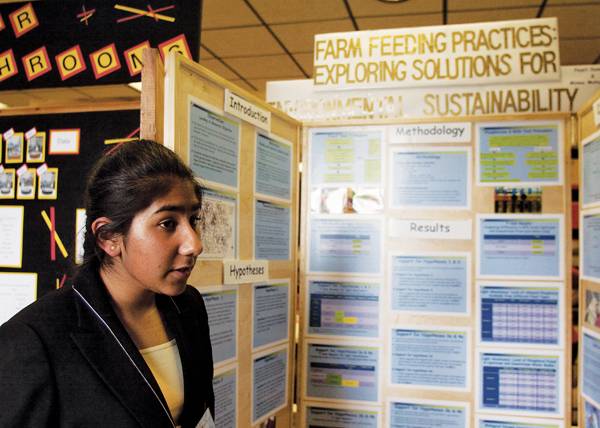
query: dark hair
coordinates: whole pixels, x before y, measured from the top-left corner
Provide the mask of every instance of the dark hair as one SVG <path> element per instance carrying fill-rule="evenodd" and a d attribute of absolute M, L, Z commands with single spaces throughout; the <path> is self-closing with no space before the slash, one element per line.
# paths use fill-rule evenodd
<path fill-rule="evenodd" d="M 86 214 L 83 267 L 93 267 L 98 268 L 108 263 L 104 252 L 97 244 L 98 238 L 107 239 L 115 235 L 126 235 L 136 214 L 151 205 L 154 200 L 167 194 L 178 181 L 182 180 L 192 182 L 198 202 L 202 202 L 202 188 L 194 178 L 193 173 L 174 152 L 160 144 L 150 140 L 140 140 L 124 143 L 108 152 L 93 167 L 88 179 L 84 197 Z M 102 226 L 94 234 L 91 228 L 92 222 L 101 217 L 108 217 L 112 222 Z"/>

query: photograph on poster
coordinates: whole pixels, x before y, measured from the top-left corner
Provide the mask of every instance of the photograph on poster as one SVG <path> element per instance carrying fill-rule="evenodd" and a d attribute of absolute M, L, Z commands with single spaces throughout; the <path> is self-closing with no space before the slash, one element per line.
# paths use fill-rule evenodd
<path fill-rule="evenodd" d="M 238 291 L 237 286 L 223 286 L 221 287 L 210 287 L 201 289 L 207 311 L 210 330 L 210 337 L 212 346 L 213 362 L 216 365 L 228 362 L 237 358 L 237 331 L 238 309 Z"/>
<path fill-rule="evenodd" d="M 282 408 L 287 404 L 288 351 L 287 345 L 277 349 L 261 353 L 257 356 L 253 356 L 252 367 L 252 423 L 255 424 Z"/>
<path fill-rule="evenodd" d="M 440 314 L 469 315 L 470 311 L 470 282 L 471 272 L 470 253 L 430 253 L 408 254 L 390 253 L 388 262 L 389 274 L 389 282 L 391 289 L 391 307 L 392 311 Z"/>
<path fill-rule="evenodd" d="M 469 333 L 464 329 L 437 328 L 432 327 L 428 328 L 411 329 L 403 328 L 392 328 L 390 340 L 390 371 L 389 384 L 416 387 L 428 389 L 453 389 L 465 391 L 470 389 L 469 363 L 470 351 L 470 342 Z"/>
<path fill-rule="evenodd" d="M 494 213 L 542 213 L 542 188 L 538 187 L 532 187 L 524 188 L 500 186 L 494 188 Z"/>
<path fill-rule="evenodd" d="M 271 203 L 266 201 L 256 200 L 255 203 L 254 222 L 254 259 L 277 260 L 289 260 L 291 257 L 291 210 L 289 206 Z"/>
<path fill-rule="evenodd" d="M 585 399 L 581 401 L 585 402 L 584 403 L 584 428 L 600 428 L 600 407 L 596 407 L 595 405 Z"/>
<path fill-rule="evenodd" d="M 18 312 L 36 300 L 37 296 L 37 273 L 30 273 L 16 272 L 12 273 L 4 272 L 0 272 L 0 325 L 7 321 Z M 2 245 L 2 239 L 0 236 L 0 248 Z M 3 226 L 0 223 L 0 232 Z"/>
<path fill-rule="evenodd" d="M 200 232 L 202 238 L 203 250 L 199 258 L 204 259 L 235 259 L 237 256 L 237 241 L 238 229 L 237 225 L 238 211 L 237 199 L 235 194 L 205 188 L 202 197 L 202 207 L 199 224 Z"/>
<path fill-rule="evenodd" d="M 588 289 L 585 292 L 585 305 L 584 322 L 589 325 L 600 329 L 600 291 L 595 291 Z"/>
<path fill-rule="evenodd" d="M 528 418 L 508 416 L 476 415 L 476 428 L 565 428 L 564 420 L 550 419 L 546 419 Z"/>
<path fill-rule="evenodd" d="M 48 155 L 75 155 L 79 154 L 80 148 L 80 129 L 50 129 L 49 138 Z"/>
<path fill-rule="evenodd" d="M 318 214 L 375 214 L 380 213 L 384 210 L 384 205 L 380 188 L 339 187 L 320 187 L 311 189 L 310 202 L 311 212 Z"/>
<path fill-rule="evenodd" d="M 27 139 L 26 150 L 26 163 L 40 163 L 44 162 L 45 158 L 46 132 L 39 132 Z"/>
<path fill-rule="evenodd" d="M 484 350 L 480 349 L 477 353 L 477 399 L 478 411 L 485 412 L 511 414 L 526 416 L 543 416 L 562 417 L 564 408 L 564 384 L 562 354 L 556 351 L 537 351 L 531 350 L 509 353 L 504 350 L 488 348 Z"/>
<path fill-rule="evenodd" d="M 309 272 L 314 273 L 324 272 L 331 273 L 362 274 L 381 274 L 382 266 L 382 219 L 374 217 L 366 218 L 330 217 L 318 217 L 314 216 L 309 218 L 309 249 L 308 260 Z"/>
<path fill-rule="evenodd" d="M 308 282 L 307 302 L 305 306 L 307 311 L 306 317 L 307 323 L 306 331 L 309 336 L 340 336 L 374 338 L 379 336 L 380 293 L 381 285 L 375 282 L 352 280 L 339 280 L 317 279 L 311 278 Z"/>
<path fill-rule="evenodd" d="M 600 209 L 594 209 L 593 211 L 582 213 L 580 224 L 581 232 L 580 237 L 581 243 L 580 243 L 582 255 L 582 278 L 585 279 L 600 282 Z"/>
<path fill-rule="evenodd" d="M 292 165 L 292 146 L 289 142 L 261 133 L 256 133 L 256 148 L 255 191 L 257 195 L 280 199 L 290 203 L 291 199 Z"/>
<path fill-rule="evenodd" d="M 465 402 L 440 401 L 428 400 L 419 400 L 403 398 L 391 398 L 388 402 L 388 416 L 390 428 L 464 428 L 469 426 L 470 416 L 469 407 L 469 403 Z"/>
<path fill-rule="evenodd" d="M 477 252 L 479 256 L 477 263 L 477 272 L 479 277 L 502 277 L 508 279 L 562 279 L 564 274 L 563 247 L 563 215 L 538 215 L 534 216 L 517 214 L 512 216 L 494 215 L 478 215 L 477 228 Z"/>
<path fill-rule="evenodd" d="M 220 370 L 216 370 L 212 382 L 215 400 L 215 413 L 214 418 L 215 426 L 221 428 L 237 428 L 237 416 L 236 418 L 237 408 L 236 404 L 237 396 L 237 365 L 226 367 Z"/>
<path fill-rule="evenodd" d="M 311 428 L 311 427 L 330 428 L 379 428 L 380 411 L 378 409 L 358 408 L 355 406 L 349 407 L 340 405 L 317 403 L 305 406 L 305 426 Z"/>
<path fill-rule="evenodd" d="M 563 169 L 562 165 L 563 153 L 563 131 L 562 122 L 558 121 L 544 122 L 510 122 L 482 123 L 477 125 L 477 185 L 510 186 L 518 182 L 520 186 L 535 185 L 558 185 L 563 183 Z"/>
<path fill-rule="evenodd" d="M 84 244 L 85 232 L 86 214 L 86 210 L 81 208 L 77 208 L 75 214 L 75 264 L 82 264 L 84 256 Z"/>
<path fill-rule="evenodd" d="M 478 309 L 477 336 L 479 344 L 504 346 L 508 345 L 549 346 L 562 346 L 564 337 L 565 325 L 563 310 L 563 295 L 564 283 L 534 283 L 480 282 L 477 285 L 477 305 Z"/>
<path fill-rule="evenodd" d="M 392 209 L 469 209 L 471 198 L 470 192 L 471 162 L 470 148 L 453 148 L 429 147 L 416 149 L 392 149 L 390 156 L 390 193 Z"/>
<path fill-rule="evenodd" d="M 23 233 L 24 217 L 24 206 L 0 206 L 0 267 L 18 268 L 22 268 Z"/>
<path fill-rule="evenodd" d="M 5 156 L 4 160 L 6 164 L 13 163 L 19 163 L 23 162 L 24 154 L 23 156 L 24 148 L 24 135 L 21 131 L 17 133 L 14 133 L 8 138 L 5 137 Z"/>
<path fill-rule="evenodd" d="M 45 168 L 45 170 L 39 174 L 38 185 L 38 199 L 51 200 L 57 199 L 58 191 L 58 182 L 59 168 Z"/>
<path fill-rule="evenodd" d="M 288 278 L 287 280 L 272 280 L 267 283 L 263 283 L 253 284 L 252 327 L 252 336 L 253 350 L 287 340 L 289 336 L 290 304 L 290 282 Z"/>
<path fill-rule="evenodd" d="M 240 125 L 238 121 L 227 117 L 196 99 L 189 97 L 189 120 L 188 124 L 189 134 L 189 164 L 195 176 L 201 177 L 204 183 L 214 183 L 234 189 L 238 189 L 240 138 Z"/>
<path fill-rule="evenodd" d="M 355 344 L 323 344 L 310 341 L 306 346 L 305 356 L 306 360 L 306 386 L 305 393 L 307 397 L 329 399 L 377 402 L 379 395 L 380 352 L 379 347 Z"/>
<path fill-rule="evenodd" d="M 581 377 L 581 390 L 584 397 L 600 405 L 600 382 L 597 381 L 600 379 L 600 333 L 595 332 L 584 326 L 582 336 Z"/>
<path fill-rule="evenodd" d="M 353 185 L 358 187 L 367 186 L 381 187 L 382 173 L 382 154 L 383 128 L 376 128 L 362 127 L 360 128 L 312 129 L 309 134 L 310 184 L 310 188 L 332 186 L 336 187 Z"/>
<path fill-rule="evenodd" d="M 35 199 L 36 185 L 36 178 L 37 176 L 35 168 L 26 168 L 20 171 L 22 172 L 17 171 L 17 184 L 16 199 L 29 200 Z"/>
<path fill-rule="evenodd" d="M 581 191 L 582 193 L 582 202 L 584 208 L 600 203 L 600 129 L 582 141 L 583 150 L 581 155 L 582 181 Z"/>
<path fill-rule="evenodd" d="M 15 178 L 16 176 L 14 168 L 0 168 L 0 199 L 14 199 L 15 195 Z"/>

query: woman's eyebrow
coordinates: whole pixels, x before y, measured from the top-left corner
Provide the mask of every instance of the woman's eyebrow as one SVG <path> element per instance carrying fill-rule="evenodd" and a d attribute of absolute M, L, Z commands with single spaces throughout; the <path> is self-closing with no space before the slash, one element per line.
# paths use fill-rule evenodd
<path fill-rule="evenodd" d="M 164 205 L 158 208 L 154 213 L 155 214 L 167 211 L 170 211 L 184 213 L 190 211 L 192 212 L 199 211 L 201 207 L 201 203 L 197 203 L 191 206 L 187 205 Z"/>

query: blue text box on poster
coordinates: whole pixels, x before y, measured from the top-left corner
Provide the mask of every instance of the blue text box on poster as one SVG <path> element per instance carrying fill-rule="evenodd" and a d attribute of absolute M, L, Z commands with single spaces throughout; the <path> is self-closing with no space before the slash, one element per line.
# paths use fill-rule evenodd
<path fill-rule="evenodd" d="M 216 114 L 191 100 L 190 105 L 189 140 L 190 154 L 189 158 L 190 166 L 195 176 L 201 177 L 202 181 L 208 181 L 228 186 L 234 188 L 238 188 L 239 148 L 239 124 L 232 120 Z"/>
<path fill-rule="evenodd" d="M 514 354 L 491 352 L 480 352 L 479 383 L 479 390 L 478 405 L 481 410 L 508 412 L 554 416 L 562 415 L 562 387 L 563 383 L 561 373 L 563 369 L 560 356 L 553 354 L 532 354 L 530 350 L 527 354 Z"/>
<path fill-rule="evenodd" d="M 316 427 L 325 428 L 337 428 L 341 427 L 348 428 L 378 428 L 378 412 L 374 411 L 345 409 L 319 406 L 308 406 L 306 412 L 306 423 L 308 428 Z"/>
<path fill-rule="evenodd" d="M 269 260 L 290 260 L 290 241 L 291 219 L 291 212 L 289 207 L 264 201 L 257 200 L 255 203 L 255 258 Z"/>
<path fill-rule="evenodd" d="M 390 263 L 391 305 L 393 311 L 439 313 L 468 314 L 469 296 L 470 264 L 468 254 L 454 254 L 392 254 Z"/>
<path fill-rule="evenodd" d="M 261 418 L 285 406 L 287 399 L 287 348 L 285 348 L 253 359 L 252 394 L 252 419 L 254 423 Z"/>
<path fill-rule="evenodd" d="M 463 428 L 469 425 L 467 423 L 469 417 L 466 404 L 458 405 L 453 403 L 431 402 L 417 402 L 395 401 L 390 402 L 390 428 Z"/>
<path fill-rule="evenodd" d="M 468 149 L 454 149 L 450 150 L 438 149 L 420 149 L 411 151 L 405 150 L 397 150 L 392 152 L 391 165 L 391 186 L 392 208 L 408 207 L 425 209 L 430 208 L 467 208 L 471 205 L 469 201 L 470 177 L 470 157 Z"/>
<path fill-rule="evenodd" d="M 307 395 L 316 398 L 322 398 L 376 402 L 378 398 L 379 352 L 376 347 L 360 346 L 315 344 L 309 342 L 307 356 Z"/>
<path fill-rule="evenodd" d="M 213 387 L 215 399 L 215 426 L 221 428 L 236 428 L 236 410 L 237 384 L 236 367 L 219 374 L 215 374 L 213 378 Z"/>
<path fill-rule="evenodd" d="M 582 243 L 583 269 L 583 278 L 600 281 L 600 212 L 596 212 L 594 213 L 584 214 L 582 217 L 582 232 L 581 239 Z"/>
<path fill-rule="evenodd" d="M 582 341 L 582 356 L 581 385 L 583 395 L 596 403 L 600 403 L 600 334 L 594 332 L 584 327 Z"/>
<path fill-rule="evenodd" d="M 560 184 L 562 180 L 562 128 L 559 122 L 538 123 L 528 122 L 505 124 L 498 123 L 478 125 L 478 182 L 482 184 L 500 185 L 527 184 Z"/>
<path fill-rule="evenodd" d="M 549 284 L 543 287 L 530 287 L 522 285 L 507 286 L 480 284 L 479 288 L 479 304 L 480 312 L 479 339 L 482 343 L 545 345 L 559 345 L 561 341 L 561 291 L 560 287 Z"/>
<path fill-rule="evenodd" d="M 309 272 L 324 272 L 376 274 L 381 273 L 381 256 L 382 224 L 380 220 L 374 219 L 358 219 L 324 218 L 312 217 L 310 224 Z"/>
<path fill-rule="evenodd" d="M 211 342 L 212 346 L 213 360 L 215 364 L 228 360 L 236 358 L 236 348 L 237 336 L 236 332 L 237 324 L 237 290 L 226 290 L 217 292 L 202 292 L 208 315 Z"/>
<path fill-rule="evenodd" d="M 259 284 L 254 286 L 253 307 L 253 347 L 256 348 L 287 339 L 289 328 L 289 282 L 277 282 L 279 283 Z"/>
<path fill-rule="evenodd" d="M 449 388 L 465 390 L 469 388 L 468 364 L 469 340 L 467 331 L 445 330 L 422 330 L 393 328 L 391 334 L 391 383 L 397 385 L 405 385 L 440 388 Z"/>
<path fill-rule="evenodd" d="M 321 130 L 312 132 L 310 138 L 310 187 L 321 186 L 336 186 L 343 185 L 366 186 L 379 186 L 381 182 L 381 149 L 383 137 L 383 130 Z"/>
<path fill-rule="evenodd" d="M 477 428 L 565 428 L 563 420 L 549 419 L 528 418 L 508 416 L 504 417 L 500 416 L 486 416 L 478 415 L 476 425 Z"/>
<path fill-rule="evenodd" d="M 582 166 L 582 197 L 583 205 L 595 204 L 600 202 L 600 133 L 596 132 L 590 138 L 583 141 L 583 151 L 581 160 Z"/>
<path fill-rule="evenodd" d="M 256 144 L 256 176 L 255 187 L 256 193 L 289 201 L 291 197 L 291 179 L 292 157 L 292 149 L 290 144 L 278 141 L 258 132 Z"/>
<path fill-rule="evenodd" d="M 308 334 L 365 337 L 377 337 L 379 333 L 379 301 L 380 285 L 376 283 L 364 282 L 309 280 L 308 329 Z"/>
<path fill-rule="evenodd" d="M 600 428 L 600 408 L 595 406 L 595 405 L 584 399 L 583 401 L 584 403 L 584 428 Z"/>
<path fill-rule="evenodd" d="M 480 217 L 479 222 L 479 234 L 478 238 L 479 252 L 479 276 L 550 278 L 558 279 L 562 277 L 562 257 L 561 244 L 562 226 L 560 217 L 552 217 L 546 216 L 541 218 L 512 217 L 508 218 L 492 217 Z"/>

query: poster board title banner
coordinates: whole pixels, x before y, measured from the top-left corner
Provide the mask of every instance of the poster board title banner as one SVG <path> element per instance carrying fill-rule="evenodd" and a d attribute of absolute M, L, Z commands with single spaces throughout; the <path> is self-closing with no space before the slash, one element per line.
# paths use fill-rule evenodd
<path fill-rule="evenodd" d="M 558 35 L 558 23 L 556 18 L 536 19 L 453 25 L 323 34 L 315 36 L 313 77 L 315 89 L 329 90 L 338 89 L 429 86 L 442 85 L 486 84 L 503 82 L 548 81 L 560 79 L 560 65 Z"/>

